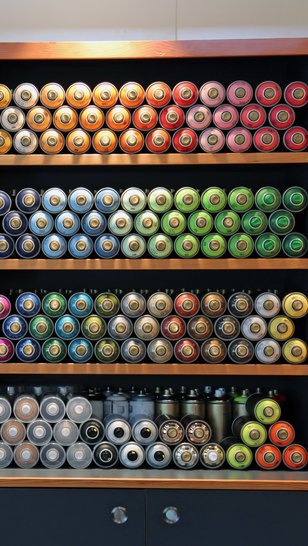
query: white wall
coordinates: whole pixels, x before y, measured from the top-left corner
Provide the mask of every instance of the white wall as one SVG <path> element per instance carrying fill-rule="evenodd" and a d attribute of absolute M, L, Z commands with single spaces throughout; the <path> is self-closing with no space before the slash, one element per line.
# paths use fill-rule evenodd
<path fill-rule="evenodd" d="M 120 40 L 225 38 L 284 37 L 308 36 L 308 0 L 8 0 L 0 0 L 1 11 L 0 24 L 0 41 Z"/>

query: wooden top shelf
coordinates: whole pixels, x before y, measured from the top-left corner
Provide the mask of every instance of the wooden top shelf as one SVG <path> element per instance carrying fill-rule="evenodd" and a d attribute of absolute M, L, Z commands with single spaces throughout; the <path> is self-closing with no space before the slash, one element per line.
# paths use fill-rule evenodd
<path fill-rule="evenodd" d="M 0 364 L 0 375 L 12 374 L 21 375 L 21 374 L 30 375 L 206 375 L 242 375 L 246 376 L 250 375 L 271 376 L 308 376 L 308 365 L 300 364 L 301 365 L 279 364 L 268 365 L 260 364 L 244 364 L 240 365 L 225 363 L 227 364 L 185 364 L 175 363 L 159 364 L 141 363 L 137 364 L 115 363 L 108 364 L 96 363 L 77 364 L 75 363 L 32 363 L 10 362 Z"/>
<path fill-rule="evenodd" d="M 48 155 L 44 154 L 22 155 L 10 154 L 0 156 L 0 166 L 97 166 L 127 166 L 150 165 L 164 166 L 173 165 L 202 165 L 267 164 L 308 163 L 308 152 L 276 152 L 272 153 L 219 153 L 215 154 L 203 153 L 182 154 L 178 153 L 154 154 L 147 153 L 135 154 L 112 154 L 108 155 L 92 154 L 88 154 L 78 155 L 70 154 Z"/>
<path fill-rule="evenodd" d="M 0 43 L 0 60 L 44 60 L 77 59 L 132 59 L 214 57 L 279 56 L 308 55 L 308 38 L 302 38 L 277 39 L 239 39 L 219 40 L 145 41 L 112 41 L 72 42 L 31 42 L 27 43 L 15 42 L 8 43 L 4 42 Z"/>
<path fill-rule="evenodd" d="M 95 270 L 197 270 L 267 270 L 308 269 L 308 258 L 275 258 L 271 259 L 255 258 L 242 259 L 230 258 L 213 259 L 205 258 L 187 259 L 171 258 L 163 259 L 146 258 L 142 259 L 111 259 L 109 260 L 99 259 L 8 259 L 0 260 L 0 270 L 86 270 L 90 271 Z"/>
<path fill-rule="evenodd" d="M 204 469 L 187 471 L 170 469 L 159 470 L 143 469 L 132 470 L 120 469 L 101 470 L 97 469 L 87 469 L 82 471 L 67 469 L 52 470 L 36 469 L 31 470 L 11 469 L 0 470 L 0 487 L 16 487 L 81 488 L 127 488 L 166 489 L 213 489 L 246 490 L 308 490 L 308 472 L 276 471 L 260 471 L 208 470 Z"/>

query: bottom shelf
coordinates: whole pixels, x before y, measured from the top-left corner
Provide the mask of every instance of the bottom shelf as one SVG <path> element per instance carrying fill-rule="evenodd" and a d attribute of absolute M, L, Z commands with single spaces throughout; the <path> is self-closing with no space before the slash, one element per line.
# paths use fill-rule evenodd
<path fill-rule="evenodd" d="M 20 487 L 31 488 L 39 487 L 58 488 L 115 488 L 146 489 L 214 489 L 239 490 L 299 490 L 304 491 L 308 490 L 308 471 L 293 472 L 289 471 L 276 471 L 268 472 L 260 470 L 245 471 L 225 470 L 209 471 L 200 469 L 191 471 L 173 470 L 150 470 L 146 469 L 136 470 L 129 470 L 117 469 L 104 471 L 97 469 L 78 470 L 64 469 L 55 470 L 41 469 L 31 470 L 12 469 L 0 471 L 0 488 Z"/>

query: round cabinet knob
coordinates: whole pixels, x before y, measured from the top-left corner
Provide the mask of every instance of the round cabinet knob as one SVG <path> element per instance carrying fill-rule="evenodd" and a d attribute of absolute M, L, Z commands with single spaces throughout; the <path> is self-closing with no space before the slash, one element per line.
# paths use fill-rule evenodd
<path fill-rule="evenodd" d="M 127 522 L 128 518 L 128 516 L 127 511 L 125 507 L 117 506 L 118 507 L 114 507 L 111 512 L 112 518 L 114 523 L 119 524 L 123 524 Z"/>
<path fill-rule="evenodd" d="M 176 524 L 179 520 L 180 518 L 177 507 L 169 506 L 170 507 L 166 507 L 163 511 L 163 518 L 166 523 L 171 524 Z"/>

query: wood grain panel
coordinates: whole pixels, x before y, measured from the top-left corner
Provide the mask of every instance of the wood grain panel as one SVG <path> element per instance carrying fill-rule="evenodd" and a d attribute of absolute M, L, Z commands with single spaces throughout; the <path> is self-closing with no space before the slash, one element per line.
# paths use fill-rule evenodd
<path fill-rule="evenodd" d="M 290 38 L 288 39 L 255 39 L 221 40 L 143 41 L 67 42 L 34 42 L 24 43 L 20 42 L 10 43 L 0 42 L 0 59 L 9 60 L 38 60 L 83 59 L 134 59 L 212 57 L 280 56 L 303 55 L 308 55 L 308 38 Z"/>
<path fill-rule="evenodd" d="M 202 375 L 206 376 L 211 375 L 231 375 L 248 376 L 252 375 L 265 376 L 308 376 L 308 365 L 300 364 L 302 365 L 276 364 L 272 365 L 252 364 L 247 364 L 239 365 L 226 363 L 213 365 L 204 363 L 200 364 L 181 364 L 177 363 L 157 364 L 142 363 L 138 364 L 112 363 L 114 364 L 90 363 L 83 364 L 69 363 L 32 363 L 9 362 L 0 365 L 0 375 L 23 375 L 123 375 Z"/>
<path fill-rule="evenodd" d="M 110 270 L 206 270 L 260 270 L 289 269 L 293 270 L 302 269 L 308 269 L 308 258 L 274 258 L 270 259 L 258 258 L 237 259 L 233 258 L 210 259 L 208 258 L 184 259 L 171 258 L 171 259 L 146 259 L 112 259 L 108 260 L 100 259 L 60 259 L 56 260 L 50 259 L 10 259 L 0 260 L 0 270 Z"/>
<path fill-rule="evenodd" d="M 114 166 L 121 165 L 128 166 L 151 165 L 159 166 L 180 165 L 201 165 L 270 164 L 308 163 L 308 152 L 275 152 L 273 153 L 220 153 L 214 154 L 202 153 L 182 154 L 178 153 L 156 154 L 143 153 L 134 155 L 132 154 L 112 154 L 108 155 L 92 154 L 85 154 L 81 155 L 67 154 L 52 155 L 40 154 L 24 155 L 10 154 L 0 156 L 0 166 L 44 166 L 48 167 L 57 166 Z"/>

